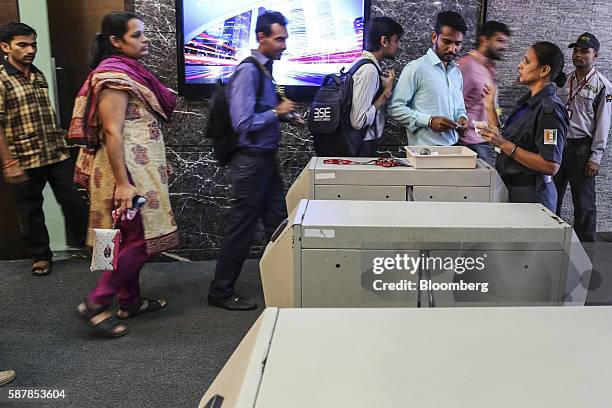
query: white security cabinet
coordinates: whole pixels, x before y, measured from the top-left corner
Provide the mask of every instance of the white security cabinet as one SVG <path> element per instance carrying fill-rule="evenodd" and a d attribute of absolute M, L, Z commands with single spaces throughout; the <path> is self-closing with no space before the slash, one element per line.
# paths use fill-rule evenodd
<path fill-rule="evenodd" d="M 608 351 L 612 340 L 612 307 L 551 308 L 546 307 L 496 308 L 382 309 L 266 309 L 239 345 L 201 400 L 199 408 L 300 408 L 329 407 L 342 408 L 409 407 L 431 408 L 452 407 L 486 408 L 547 407 L 564 408 L 609 406 L 609 383 L 612 376 L 612 354 Z"/>
<path fill-rule="evenodd" d="M 507 190 L 495 169 L 482 160 L 478 160 L 475 169 L 425 169 L 409 167 L 395 167 L 389 168 L 373 165 L 360 164 L 356 165 L 325 164 L 326 157 L 313 157 L 288 191 L 286 201 L 288 212 L 292 211 L 301 199 L 334 200 L 404 201 L 498 202 L 507 202 Z M 346 158 L 353 161 L 366 162 L 369 158 Z"/>
<path fill-rule="evenodd" d="M 591 271 L 591 264 L 582 246 L 568 224 L 539 204 L 509 203 L 387 201 L 302 200 L 290 215 L 287 223 L 279 228 L 268 245 L 260 262 L 260 268 L 266 305 L 278 307 L 399 307 L 573 305 L 584 305 Z"/>

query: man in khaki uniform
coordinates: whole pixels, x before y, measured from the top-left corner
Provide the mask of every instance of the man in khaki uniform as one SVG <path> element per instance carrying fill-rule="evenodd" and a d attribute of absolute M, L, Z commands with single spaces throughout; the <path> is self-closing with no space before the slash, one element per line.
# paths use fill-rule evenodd
<path fill-rule="evenodd" d="M 573 49 L 572 59 L 576 70 L 569 75 L 566 85 L 558 90 L 558 94 L 565 105 L 570 119 L 570 125 L 567 136 L 561 166 L 554 179 L 558 193 L 557 207 L 556 211 L 559 216 L 566 189 L 569 182 L 574 208 L 574 228 L 581 241 L 597 241 L 596 226 L 596 207 L 595 180 L 607 143 L 612 114 L 612 84 L 594 66 L 601 45 L 593 34 L 586 32 L 568 47 Z"/>

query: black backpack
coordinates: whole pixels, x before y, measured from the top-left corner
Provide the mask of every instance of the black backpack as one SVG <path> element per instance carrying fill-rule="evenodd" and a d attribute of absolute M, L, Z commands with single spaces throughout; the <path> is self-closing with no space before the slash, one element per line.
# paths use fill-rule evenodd
<path fill-rule="evenodd" d="M 313 136 L 316 156 L 324 156 L 345 157 L 356 156 L 366 135 L 368 127 L 358 130 L 353 129 L 350 121 L 353 93 L 353 76 L 358 69 L 366 64 L 375 64 L 370 58 L 363 58 L 356 63 L 346 72 L 342 69 L 339 74 L 330 74 L 325 77 L 311 104 L 307 127 Z M 383 92 L 379 78 L 379 89 L 374 100 Z"/>
<path fill-rule="evenodd" d="M 213 140 L 213 154 L 218 163 L 223 166 L 228 164 L 237 145 L 239 135 L 233 128 L 231 120 L 227 93 L 231 84 L 231 78 L 229 84 L 224 84 L 220 81 L 217 83 L 215 92 L 211 100 L 209 112 L 209 117 L 206 132 L 206 137 Z M 260 99 L 263 89 L 263 81 L 261 67 L 259 63 L 252 57 L 247 57 L 239 64 L 250 63 L 254 64 L 260 68 L 260 79 L 256 99 Z"/>

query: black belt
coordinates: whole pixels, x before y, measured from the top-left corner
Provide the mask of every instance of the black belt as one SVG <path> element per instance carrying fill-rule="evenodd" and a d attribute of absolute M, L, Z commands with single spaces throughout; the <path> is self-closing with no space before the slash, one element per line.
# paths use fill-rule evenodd
<path fill-rule="evenodd" d="M 569 145 L 591 145 L 592 143 L 592 138 L 587 136 L 587 137 L 569 139 L 566 139 L 566 144 Z"/>
<path fill-rule="evenodd" d="M 262 158 L 270 158 L 275 157 L 277 153 L 277 149 L 267 150 L 264 149 L 248 148 L 241 147 L 236 150 L 236 153 L 251 157 Z"/>
<path fill-rule="evenodd" d="M 521 187 L 528 186 L 535 186 L 536 184 L 537 176 L 529 174 L 517 174 L 515 175 L 502 175 L 502 179 L 506 185 L 513 186 Z"/>

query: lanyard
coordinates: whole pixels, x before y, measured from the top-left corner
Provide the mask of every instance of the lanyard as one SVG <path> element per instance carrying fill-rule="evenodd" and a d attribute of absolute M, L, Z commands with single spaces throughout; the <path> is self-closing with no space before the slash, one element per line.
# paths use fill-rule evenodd
<path fill-rule="evenodd" d="M 343 159 L 326 159 L 322 162 L 325 164 L 344 165 L 375 165 L 385 167 L 396 167 L 400 166 L 405 167 L 409 167 L 408 165 L 394 158 L 390 157 L 379 157 L 381 158 L 371 160 L 364 162 L 360 162 L 351 160 Z"/>
<path fill-rule="evenodd" d="M 574 71 L 573 76 L 570 82 L 569 97 L 566 106 L 569 110 L 569 106 L 571 103 L 575 98 L 580 91 L 589 83 L 591 78 L 595 75 L 596 71 L 594 68 L 593 71 L 589 76 L 584 78 L 582 82 L 578 86 L 574 94 L 573 90 L 573 86 L 574 80 L 576 76 Z"/>
<path fill-rule="evenodd" d="M 518 110 L 513 113 L 508 119 L 504 125 L 504 129 L 505 128 L 515 121 L 528 112 L 529 112 L 530 108 L 529 105 L 526 104 Z"/>

